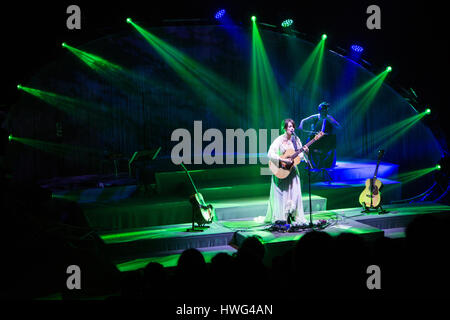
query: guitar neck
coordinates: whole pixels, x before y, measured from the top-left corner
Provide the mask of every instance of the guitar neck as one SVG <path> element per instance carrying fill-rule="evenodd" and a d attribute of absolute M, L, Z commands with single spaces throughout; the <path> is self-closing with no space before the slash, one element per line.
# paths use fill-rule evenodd
<path fill-rule="evenodd" d="M 373 179 L 376 179 L 378 171 L 380 160 L 377 161 L 376 169 L 375 170 Z"/>
<path fill-rule="evenodd" d="M 313 140 L 311 140 L 303 146 L 297 151 L 293 154 L 292 158 L 294 158 L 298 156 L 298 154 L 299 154 L 304 151 L 305 146 L 306 147 L 310 148 L 308 147 L 316 141 L 314 138 Z"/>
<path fill-rule="evenodd" d="M 181 163 L 181 165 L 187 174 L 193 187 L 196 194 L 198 193 L 197 189 L 193 181 L 193 180 L 190 175 L 188 171 L 185 167 L 183 163 Z"/>

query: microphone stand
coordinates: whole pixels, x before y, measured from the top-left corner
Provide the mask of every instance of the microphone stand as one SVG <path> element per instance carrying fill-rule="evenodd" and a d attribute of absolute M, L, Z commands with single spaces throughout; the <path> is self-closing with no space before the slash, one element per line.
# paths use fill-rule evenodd
<path fill-rule="evenodd" d="M 311 174 L 311 169 L 313 169 L 312 165 L 307 156 L 304 158 L 308 165 L 309 166 L 308 171 L 308 180 L 309 198 L 309 204 L 310 218 L 310 222 L 309 227 L 311 228 L 313 227 L 312 216 L 312 208 L 311 189 L 311 178 L 310 180 Z M 295 131 L 291 134 L 296 138 Z"/>
<path fill-rule="evenodd" d="M 309 227 L 312 228 L 313 228 L 312 215 L 312 206 L 311 189 L 311 178 L 310 180 L 311 174 L 311 169 L 313 169 L 311 162 L 310 163 L 309 159 L 305 158 L 306 163 L 307 161 L 308 167 L 308 181 L 309 199 L 309 203 L 310 219 L 310 223 Z"/>

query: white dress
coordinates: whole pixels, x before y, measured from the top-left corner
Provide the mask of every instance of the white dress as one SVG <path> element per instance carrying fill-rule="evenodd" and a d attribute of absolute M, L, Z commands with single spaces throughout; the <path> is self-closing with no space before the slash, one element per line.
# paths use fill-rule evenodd
<path fill-rule="evenodd" d="M 294 218 L 294 222 L 299 224 L 308 223 L 304 215 L 303 205 L 302 200 L 301 187 L 298 169 L 295 167 L 286 179 L 280 179 L 273 175 L 272 176 L 269 201 L 266 215 L 264 221 L 267 223 L 273 223 L 278 220 L 287 221 L 288 215 L 291 214 Z M 284 134 L 275 139 L 269 148 L 268 155 L 269 159 L 275 163 L 286 150 L 290 149 L 294 150 L 294 146 L 291 140 L 287 140 L 286 134 Z M 300 139 L 296 136 L 297 148 L 301 148 L 302 146 Z M 304 155 L 300 152 L 300 158 L 303 159 Z"/>

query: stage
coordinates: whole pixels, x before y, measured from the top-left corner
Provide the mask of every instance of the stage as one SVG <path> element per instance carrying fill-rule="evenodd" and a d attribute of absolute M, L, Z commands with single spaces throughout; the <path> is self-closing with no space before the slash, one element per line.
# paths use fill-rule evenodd
<path fill-rule="evenodd" d="M 192 225 L 188 223 L 111 232 L 98 233 L 100 237 L 107 246 L 108 253 L 120 271 L 129 271 L 143 268 L 150 262 L 157 262 L 167 267 L 175 267 L 182 251 L 189 248 L 196 248 L 202 252 L 206 262 L 210 262 L 211 258 L 219 252 L 234 253 L 245 238 L 256 235 L 264 244 L 266 251 L 264 262 L 269 266 L 275 256 L 280 256 L 294 246 L 296 242 L 311 229 L 306 229 L 301 232 L 272 232 L 263 230 L 268 226 L 253 219 L 232 219 L 214 222 L 202 232 L 186 232 Z M 433 203 L 413 203 L 398 205 L 388 205 L 384 207 L 388 212 L 384 214 L 379 214 L 375 211 L 370 213 L 361 213 L 361 208 L 351 208 L 313 212 L 312 217 L 314 222 L 321 219 L 329 220 L 329 226 L 320 230 L 334 236 L 346 232 L 356 234 L 369 242 L 384 237 L 400 239 L 405 237 L 405 228 L 415 217 L 430 214 L 437 217 L 450 216 L 450 206 Z"/>
<path fill-rule="evenodd" d="M 192 221 L 192 211 L 189 197 L 194 191 L 184 171 L 155 171 L 155 184 L 139 185 L 136 180 L 124 173 L 117 175 L 97 175 L 46 180 L 41 182 L 42 187 L 52 191 L 53 197 L 77 202 L 82 208 L 90 226 L 98 230 L 106 231 L 141 228 L 156 226 L 188 223 Z M 265 215 L 269 196 L 271 176 L 260 175 L 262 165 L 243 165 L 234 167 L 214 168 L 203 170 L 195 170 L 190 173 L 205 201 L 216 207 L 217 220 L 243 219 L 254 218 Z M 342 208 L 351 208 L 359 205 L 358 200 L 359 194 L 364 190 L 365 179 L 373 174 L 376 162 L 372 160 L 362 160 L 358 161 L 338 161 L 336 168 L 326 170 L 331 180 L 319 182 L 315 172 L 311 173 L 311 203 L 314 212 Z M 383 202 L 388 203 L 402 198 L 402 182 L 394 180 L 399 166 L 386 162 L 380 162 L 378 178 L 383 184 Z M 303 202 L 305 212 L 309 212 L 308 176 L 305 171 L 301 171 Z"/>
<path fill-rule="evenodd" d="M 428 50 L 434 42 L 436 21 L 445 21 L 426 11 L 433 23 L 412 27 L 415 32 L 403 32 L 411 19 L 423 17 L 423 6 L 399 6 L 389 3 L 369 6 L 356 2 L 345 5 L 313 4 L 288 6 L 281 11 L 270 6 L 241 3 L 222 8 L 218 2 L 198 3 L 155 5 L 132 3 L 117 8 L 93 3 L 70 7 L 76 11 L 13 6 L 7 12 L 21 12 L 15 32 L 6 32 L 8 42 L 17 44 L 8 54 L 5 77 L 8 89 L 0 108 L 1 141 L 0 174 L 8 240 L 2 248 L 16 265 L 5 287 L 18 296 L 38 297 L 58 292 L 64 297 L 77 296 L 66 283 L 67 266 L 81 266 L 86 296 L 128 292 L 136 274 L 159 274 L 144 268 L 152 261 L 161 264 L 169 279 L 183 267 L 175 268 L 182 253 L 191 247 L 199 250 L 212 270 L 217 253 L 228 253 L 239 266 L 244 241 L 256 236 L 265 247 L 264 264 L 274 280 L 285 267 L 300 270 L 304 264 L 290 261 L 295 244 L 303 245 L 311 237 L 327 237 L 336 249 L 330 260 L 344 269 L 356 259 L 353 248 L 364 242 L 374 250 L 360 255 L 360 263 L 381 264 L 385 276 L 390 270 L 403 271 L 404 264 L 393 270 L 382 264 L 408 255 L 438 268 L 450 213 L 448 142 L 442 83 L 429 80 L 430 70 L 441 70 L 445 50 Z M 293 232 L 273 231 L 274 225 L 263 223 L 269 202 L 282 219 L 300 205 L 300 195 L 306 218 L 313 223 Z M 273 179 L 273 163 L 286 156 L 292 145 L 312 161 L 295 164 L 299 179 L 293 175 L 284 181 Z M 192 232 L 193 208 L 191 197 L 200 194 L 215 210 L 215 219 L 200 231 Z M 385 212 L 362 212 L 361 199 L 379 200 Z M 431 218 L 427 231 L 420 220 L 413 236 L 405 230 L 419 217 Z M 436 255 L 421 259 L 414 245 L 426 242 L 424 253 L 436 247 Z M 17 41 L 30 30 L 39 35 L 27 41 Z M 380 11 L 397 25 L 381 23 Z M 370 179 L 378 185 L 362 195 Z M 29 274 L 21 268 L 30 260 L 33 266 Z M 331 236 L 313 233 L 300 240 L 312 230 L 319 230 Z M 33 14 L 37 10 L 48 12 L 49 17 Z M 262 245 L 255 240 L 252 255 Z M 219 282 L 228 270 L 215 274 Z M 22 289 L 35 280 L 33 289 Z M 322 255 L 322 247 L 310 251 Z M 393 243 L 392 252 L 384 250 Z"/>
<path fill-rule="evenodd" d="M 271 232 L 267 230 L 269 226 L 263 222 L 268 203 L 271 177 L 260 175 L 261 166 L 244 165 L 232 167 L 195 170 L 190 173 L 205 201 L 213 205 L 216 210 L 216 220 L 201 232 L 186 232 L 192 225 L 192 206 L 188 199 L 193 189 L 184 171 L 156 171 L 154 184 L 140 185 L 137 180 L 126 173 L 63 178 L 41 181 L 42 187 L 52 191 L 53 198 L 77 202 L 82 209 L 90 227 L 97 233 L 105 245 L 106 254 L 121 272 L 140 269 L 150 262 L 158 262 L 169 268 L 176 266 L 178 257 L 186 249 L 195 248 L 201 251 L 208 263 L 219 252 L 235 253 L 246 237 L 256 236 L 263 242 L 266 249 L 265 264 L 270 267 L 273 258 L 287 252 L 310 228 L 297 232 Z M 335 168 L 327 170 L 327 181 L 321 181 L 316 172 L 312 172 L 311 191 L 312 221 L 326 220 L 326 227 L 320 230 L 334 236 L 344 232 L 356 234 L 369 242 L 385 237 L 403 239 L 405 227 L 417 216 L 425 214 L 440 215 L 450 214 L 450 207 L 433 202 L 389 204 L 402 199 L 402 182 L 395 180 L 399 165 L 383 162 L 379 164 L 378 179 L 383 182 L 382 197 L 383 208 L 388 212 L 380 215 L 376 210 L 363 214 L 358 202 L 359 194 L 364 190 L 365 178 L 371 176 L 377 161 L 367 160 L 355 161 L 338 161 Z M 302 197 L 305 214 L 310 220 L 310 198 L 307 173 L 300 171 L 302 182 Z"/>

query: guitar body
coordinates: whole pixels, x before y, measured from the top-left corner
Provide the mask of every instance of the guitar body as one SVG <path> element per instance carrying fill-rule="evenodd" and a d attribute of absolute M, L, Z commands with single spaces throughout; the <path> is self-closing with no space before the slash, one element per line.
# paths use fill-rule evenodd
<path fill-rule="evenodd" d="M 194 211 L 194 218 L 196 223 L 200 226 L 204 225 L 206 223 L 211 223 L 213 220 L 215 216 L 215 210 L 211 204 L 206 204 L 204 200 L 203 195 L 200 193 L 196 193 L 190 197 L 190 201 L 192 205 L 192 207 Z"/>
<path fill-rule="evenodd" d="M 283 162 L 279 161 L 275 163 L 269 160 L 269 167 L 271 171 L 276 177 L 280 179 L 284 179 L 289 176 L 294 167 L 299 164 L 301 160 L 300 157 L 300 153 L 303 152 L 303 146 L 300 150 L 296 151 L 293 149 L 287 149 L 279 158 L 284 159 L 290 158 L 293 162 L 291 164 L 287 164 Z M 315 137 L 308 142 L 305 146 L 308 147 L 313 143 L 321 138 L 324 134 L 323 132 L 319 132 Z"/>
<path fill-rule="evenodd" d="M 181 164 L 182 168 L 183 168 L 188 176 L 193 187 L 196 192 L 189 199 L 192 205 L 193 213 L 193 221 L 197 223 L 200 226 L 211 223 L 215 220 L 217 220 L 215 212 L 215 208 L 210 204 L 206 204 L 202 194 L 198 192 L 193 180 L 190 175 L 188 171 L 182 162 Z"/>
<path fill-rule="evenodd" d="M 381 202 L 381 194 L 380 190 L 383 186 L 381 181 L 375 178 L 376 179 L 367 179 L 365 183 L 365 188 L 359 197 L 359 202 L 363 207 L 368 208 L 378 208 Z"/>
<path fill-rule="evenodd" d="M 300 163 L 300 156 L 298 155 L 295 159 L 294 157 L 293 163 L 289 165 L 285 163 L 280 161 L 278 165 L 274 163 L 271 161 L 269 161 L 269 167 L 274 175 L 278 178 L 280 179 L 284 179 L 289 176 L 289 175 L 294 167 Z M 294 149 L 287 149 L 284 154 L 280 156 L 281 159 L 285 159 L 289 158 L 296 153 Z"/>
<path fill-rule="evenodd" d="M 375 171 L 373 177 L 366 180 L 365 184 L 365 188 L 359 197 L 359 202 L 366 210 L 370 208 L 378 208 L 381 203 L 381 194 L 380 190 L 382 187 L 382 182 L 377 179 L 377 175 L 381 157 L 384 155 L 384 150 L 380 150 L 378 153 L 378 157 Z"/>

